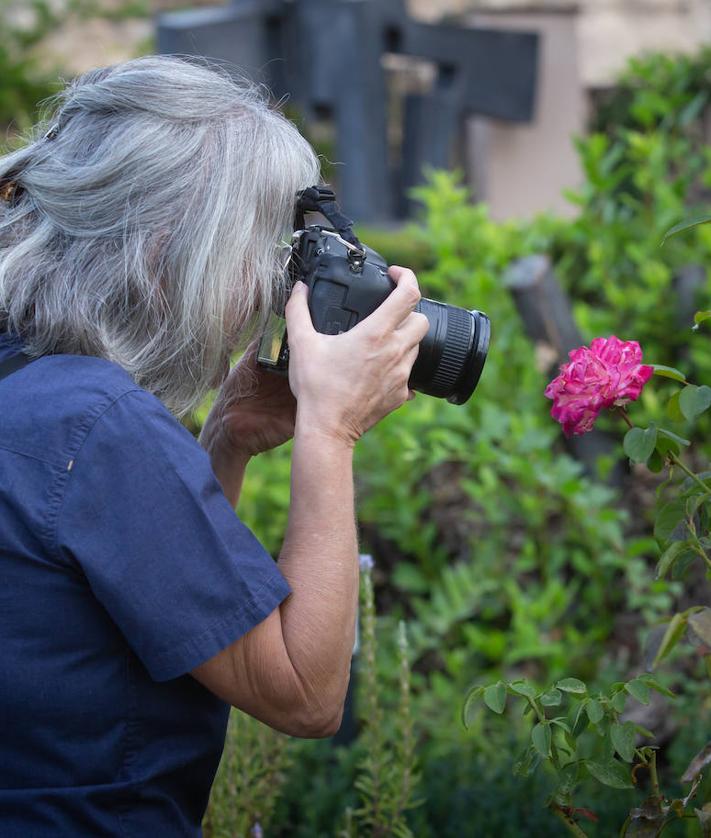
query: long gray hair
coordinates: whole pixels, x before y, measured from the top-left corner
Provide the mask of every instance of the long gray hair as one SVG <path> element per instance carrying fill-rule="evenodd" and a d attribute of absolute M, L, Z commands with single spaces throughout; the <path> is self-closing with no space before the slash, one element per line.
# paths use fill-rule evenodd
<path fill-rule="evenodd" d="M 26 146 L 0 159 L 0 184 L 16 183 L 14 198 L 0 205 L 0 331 L 14 331 L 22 337 L 29 355 L 64 353 L 95 355 L 118 363 L 143 387 L 158 396 L 176 416 L 186 415 L 225 374 L 231 353 L 253 335 L 282 287 L 279 240 L 291 230 L 296 191 L 318 182 L 318 159 L 293 125 L 269 105 L 262 90 L 197 61 L 153 55 L 89 72 L 72 83 L 53 103 L 53 113 L 36 128 Z"/>

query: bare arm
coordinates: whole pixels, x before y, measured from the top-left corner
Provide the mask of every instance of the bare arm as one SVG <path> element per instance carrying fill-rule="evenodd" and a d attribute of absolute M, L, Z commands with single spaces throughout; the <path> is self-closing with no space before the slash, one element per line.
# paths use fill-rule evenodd
<path fill-rule="evenodd" d="M 332 735 L 340 724 L 353 644 L 358 588 L 358 571 L 352 472 L 352 448 L 362 432 L 408 399 L 407 379 L 428 324 L 424 316 L 410 313 L 420 296 L 412 272 L 402 272 L 398 288 L 377 312 L 350 332 L 335 337 L 316 334 L 308 318 L 305 289 L 297 289 L 287 309 L 291 349 L 290 382 L 298 400 L 292 467 L 289 522 L 278 564 L 293 589 L 290 597 L 258 626 L 193 672 L 194 676 L 220 697 L 276 728 L 300 736 Z"/>
<path fill-rule="evenodd" d="M 228 500 L 234 509 L 238 503 L 243 483 L 245 472 L 251 455 L 243 450 L 234 450 L 220 434 L 216 425 L 212 423 L 206 423 L 199 437 L 199 442 L 209 453 L 213 470 Z"/>

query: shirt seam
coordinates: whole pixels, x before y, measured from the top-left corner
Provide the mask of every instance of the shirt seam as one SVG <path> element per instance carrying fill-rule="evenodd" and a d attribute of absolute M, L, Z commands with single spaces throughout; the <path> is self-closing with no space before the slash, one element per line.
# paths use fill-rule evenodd
<path fill-rule="evenodd" d="M 32 459 L 45 465 L 47 465 L 53 468 L 61 468 L 62 464 L 58 461 L 54 462 L 23 451 L 18 450 L 6 445 L 0 445 L 0 450 L 6 451 L 13 454 L 27 458 Z"/>
<path fill-rule="evenodd" d="M 48 511 L 46 532 L 50 554 L 58 563 L 63 563 L 60 555 L 58 534 L 60 514 L 64 504 L 71 474 L 71 470 L 64 468 L 55 480 L 50 490 L 51 499 Z M 69 448 L 69 454 L 70 460 L 74 460 L 79 454 L 82 448 L 99 421 L 120 399 L 133 392 L 144 392 L 141 388 L 133 387 L 112 398 L 108 403 L 103 402 L 89 414 L 78 427 L 73 436 L 72 444 Z"/>

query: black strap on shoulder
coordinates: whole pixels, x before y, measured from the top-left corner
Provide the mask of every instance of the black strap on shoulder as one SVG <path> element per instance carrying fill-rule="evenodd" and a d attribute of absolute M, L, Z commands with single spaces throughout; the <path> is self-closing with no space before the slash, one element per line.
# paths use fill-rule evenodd
<path fill-rule="evenodd" d="M 304 229 L 305 223 L 304 216 L 306 212 L 316 212 L 322 214 L 330 222 L 341 237 L 346 241 L 352 244 L 360 250 L 364 251 L 363 246 L 352 230 L 353 221 L 342 213 L 337 203 L 334 191 L 327 186 L 311 186 L 297 193 L 297 206 L 295 220 L 295 230 Z"/>
<path fill-rule="evenodd" d="M 8 376 L 29 364 L 33 359 L 26 355 L 22 354 L 17 354 L 9 357 L 0 363 L 0 380 Z"/>

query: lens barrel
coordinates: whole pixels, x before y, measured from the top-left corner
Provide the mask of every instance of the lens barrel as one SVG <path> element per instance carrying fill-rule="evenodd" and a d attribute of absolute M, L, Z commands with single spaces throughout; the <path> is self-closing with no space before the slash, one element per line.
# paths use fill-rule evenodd
<path fill-rule="evenodd" d="M 469 399 L 477 385 L 487 356 L 490 334 L 490 320 L 484 313 L 475 310 L 471 311 L 424 298 L 420 302 L 415 310 L 426 315 L 430 323 L 429 331 L 420 344 L 419 353 L 410 377 L 410 387 L 425 394 L 446 399 L 453 404 L 463 404 Z"/>

